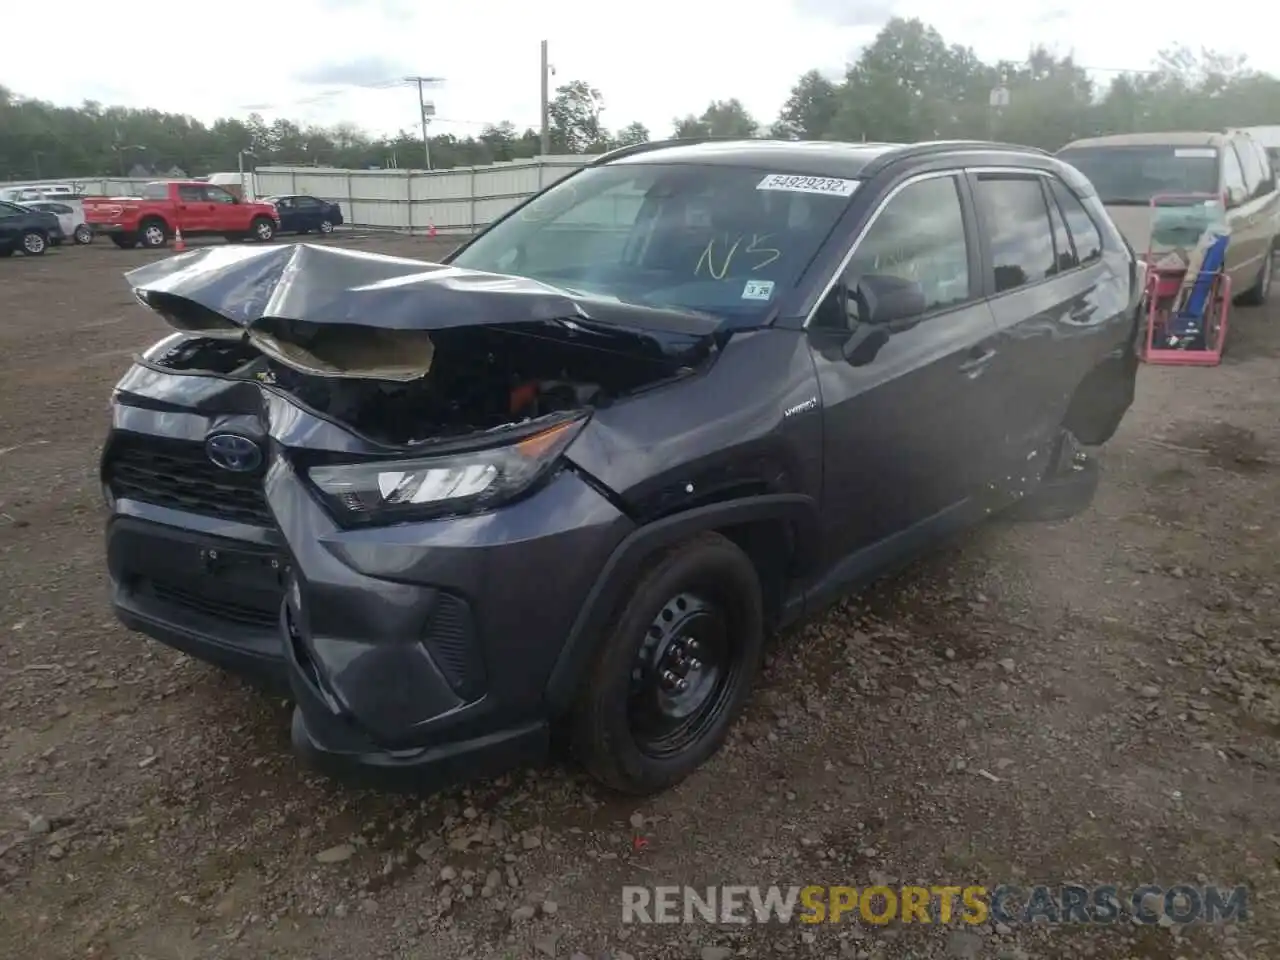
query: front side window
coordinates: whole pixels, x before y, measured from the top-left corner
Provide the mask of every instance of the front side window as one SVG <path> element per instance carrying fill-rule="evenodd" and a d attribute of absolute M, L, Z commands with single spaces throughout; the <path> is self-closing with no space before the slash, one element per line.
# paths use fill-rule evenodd
<path fill-rule="evenodd" d="M 923 295 L 923 314 L 968 300 L 970 293 L 969 257 L 964 221 L 955 176 L 932 178 L 908 184 L 886 204 L 859 244 L 845 272 L 845 283 L 852 291 L 872 278 L 886 277 L 917 284 Z"/>
<path fill-rule="evenodd" d="M 204 194 L 201 187 L 190 185 L 179 185 L 178 190 L 179 200 L 183 202 L 202 202 L 204 199 Z"/>
<path fill-rule="evenodd" d="M 1173 145 L 1149 145 L 1115 146 L 1110 145 L 1064 149 L 1057 155 L 1090 179 L 1103 205 L 1149 205 L 1153 197 L 1160 194 L 1219 193 L 1218 171 L 1219 157 L 1216 147 L 1177 147 Z"/>
<path fill-rule="evenodd" d="M 234 196 L 223 188 L 213 185 L 207 185 L 203 187 L 204 199 L 209 202 L 228 204 L 233 204 L 236 202 Z"/>
<path fill-rule="evenodd" d="M 857 181 L 783 175 L 775 171 L 720 165 L 645 163 L 620 163 L 585 169 L 565 179 L 479 237 L 450 261 L 459 267 L 527 277 L 583 294 L 599 295 L 637 304 L 707 312 L 737 327 L 761 323 L 783 291 L 793 288 L 849 203 Z"/>
<path fill-rule="evenodd" d="M 979 177 L 976 197 L 990 241 L 996 294 L 1053 276 L 1056 272 L 1053 237 L 1048 211 L 1038 176 L 996 176 Z"/>

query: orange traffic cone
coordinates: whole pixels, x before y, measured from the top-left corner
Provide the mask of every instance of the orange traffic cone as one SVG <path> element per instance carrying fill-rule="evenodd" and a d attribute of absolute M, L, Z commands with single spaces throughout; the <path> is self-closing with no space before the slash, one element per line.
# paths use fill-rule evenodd
<path fill-rule="evenodd" d="M 174 250 L 178 252 L 184 251 L 187 249 L 180 226 L 176 228 L 174 242 Z"/>
<path fill-rule="evenodd" d="M 429 220 L 428 238 L 435 238 L 437 235 L 437 231 L 435 226 L 433 220 Z"/>

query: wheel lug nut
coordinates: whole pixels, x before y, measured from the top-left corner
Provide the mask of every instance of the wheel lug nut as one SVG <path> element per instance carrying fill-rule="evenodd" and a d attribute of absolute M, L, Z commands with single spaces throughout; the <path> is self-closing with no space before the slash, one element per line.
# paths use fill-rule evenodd
<path fill-rule="evenodd" d="M 691 670 L 696 670 L 700 669 L 702 665 L 700 660 L 693 658 L 688 661 L 688 668 Z"/>
<path fill-rule="evenodd" d="M 676 683 L 676 687 L 677 691 L 681 692 L 685 691 L 688 687 L 688 680 L 681 678 Z"/>
<path fill-rule="evenodd" d="M 679 677 L 675 673 L 670 670 L 665 670 L 662 675 L 663 682 L 669 685 L 676 686 L 681 682 Z"/>

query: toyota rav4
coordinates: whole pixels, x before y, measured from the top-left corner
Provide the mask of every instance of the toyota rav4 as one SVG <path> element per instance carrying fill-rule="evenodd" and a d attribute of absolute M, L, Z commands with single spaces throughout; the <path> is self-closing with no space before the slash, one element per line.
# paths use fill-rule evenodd
<path fill-rule="evenodd" d="M 307 759 L 328 769 L 432 787 L 545 757 L 562 736 L 591 774 L 620 791 L 650 793 L 681 780 L 716 751 L 756 677 L 766 636 L 997 511 L 1064 518 L 1088 506 L 1097 482 L 1096 462 L 1082 448 L 1109 440 L 1133 399 L 1143 272 L 1081 173 L 1040 151 L 978 142 L 889 145 L 750 141 L 641 144 L 596 159 L 507 214 L 439 264 L 319 246 L 213 247 L 142 266 L 127 275 L 139 301 L 177 329 L 139 357 L 117 386 L 100 470 L 109 512 L 106 541 L 114 610 L 129 628 L 245 675 L 287 681 L 294 704 L 292 742 Z"/>

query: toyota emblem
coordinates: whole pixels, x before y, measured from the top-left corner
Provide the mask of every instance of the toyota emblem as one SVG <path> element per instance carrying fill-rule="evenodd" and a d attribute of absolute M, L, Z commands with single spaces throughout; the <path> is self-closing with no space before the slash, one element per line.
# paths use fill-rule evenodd
<path fill-rule="evenodd" d="M 252 440 L 240 435 L 228 433 L 218 433 L 208 437 L 205 444 L 208 457 L 217 466 L 230 471 L 241 472 L 250 472 L 255 470 L 262 464 L 263 456 L 260 446 Z"/>

